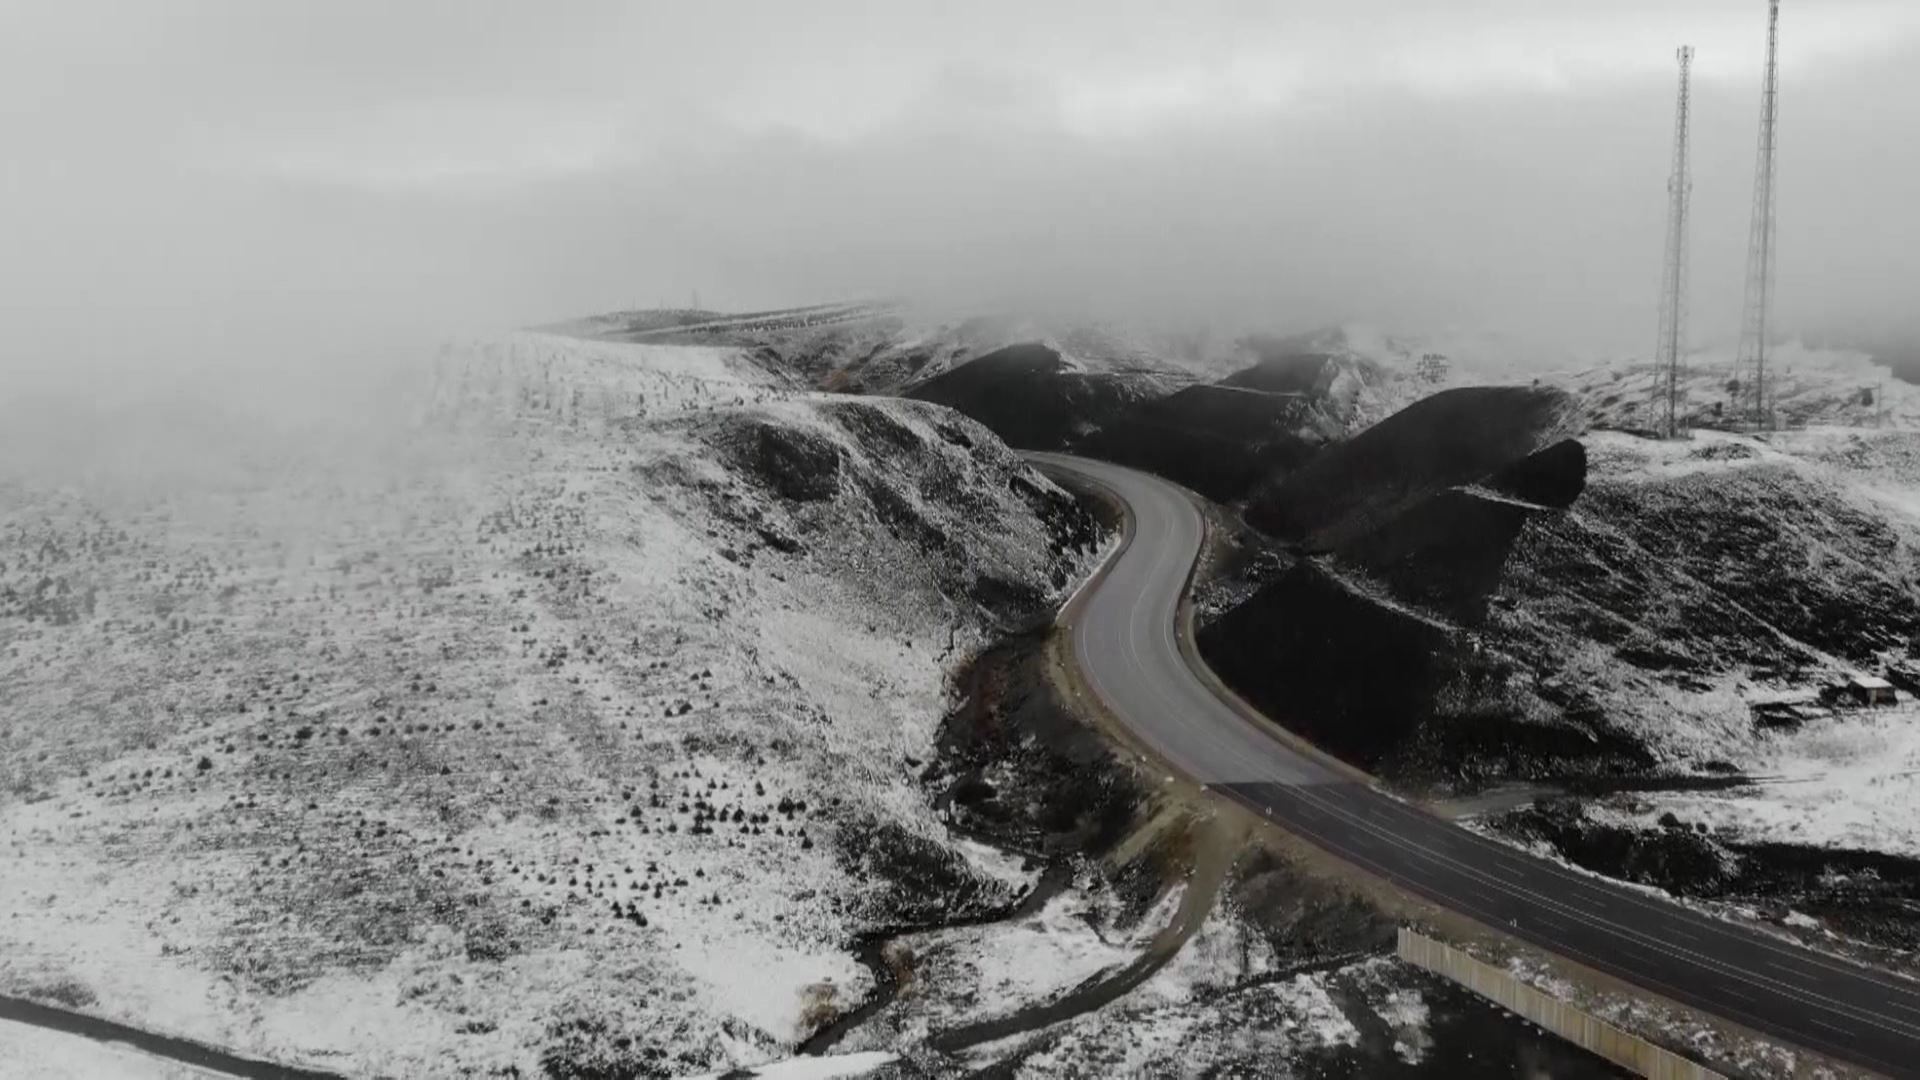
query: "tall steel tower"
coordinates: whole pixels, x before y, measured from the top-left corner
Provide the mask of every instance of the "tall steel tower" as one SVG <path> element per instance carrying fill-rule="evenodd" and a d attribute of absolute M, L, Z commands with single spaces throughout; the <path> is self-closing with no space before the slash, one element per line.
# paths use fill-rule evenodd
<path fill-rule="evenodd" d="M 1681 370 L 1685 359 L 1689 267 L 1690 199 L 1692 186 L 1690 152 L 1690 74 L 1694 51 L 1689 45 L 1678 49 L 1679 78 L 1672 163 L 1668 185 L 1669 199 L 1658 336 L 1655 352 L 1653 399 L 1654 428 L 1661 438 L 1674 438 L 1681 434 L 1685 425 L 1682 397 Z"/>
<path fill-rule="evenodd" d="M 1780 0 L 1770 0 L 1766 64 L 1764 74 L 1744 310 L 1735 377 L 1751 404 L 1751 418 L 1758 428 L 1772 427 L 1774 399 L 1768 352 L 1770 347 L 1772 291 L 1774 286 L 1776 233 L 1775 190 L 1777 160 L 1776 131 L 1778 88 L 1777 49 Z"/>

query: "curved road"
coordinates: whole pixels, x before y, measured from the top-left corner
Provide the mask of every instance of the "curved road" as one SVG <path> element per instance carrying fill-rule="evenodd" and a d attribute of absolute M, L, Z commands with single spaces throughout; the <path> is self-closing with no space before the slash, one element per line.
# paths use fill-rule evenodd
<path fill-rule="evenodd" d="M 1205 533 L 1200 514 L 1182 488 L 1135 470 L 1063 455 L 1033 454 L 1036 464 L 1094 482 L 1123 500 L 1131 511 L 1127 544 L 1073 605 L 1072 632 L 1076 660 L 1105 705 L 1137 736 L 1193 779 L 1222 790 L 1303 838 L 1405 891 L 1633 985 L 1840 1061 L 1893 1076 L 1920 1077 L 1920 984 L 1803 949 L 1611 882 L 1577 873 L 1466 831 L 1297 751 L 1215 695 L 1186 663 L 1174 633 L 1179 605 Z"/>

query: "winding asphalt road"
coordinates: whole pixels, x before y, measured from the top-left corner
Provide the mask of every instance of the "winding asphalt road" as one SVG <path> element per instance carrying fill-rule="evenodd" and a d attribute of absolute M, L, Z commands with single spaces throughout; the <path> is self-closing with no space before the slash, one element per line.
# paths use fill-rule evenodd
<path fill-rule="evenodd" d="M 1204 538 L 1204 524 L 1191 497 L 1167 481 L 1119 466 L 1061 455 L 1034 454 L 1035 463 L 1091 482 L 1111 492 L 1131 509 L 1127 544 L 1067 609 L 1077 662 L 1103 703 L 1140 739 L 1191 778 L 1226 793 L 1297 835 L 1413 895 L 1643 989 L 1843 1062 L 1897 1077 L 1920 1077 L 1920 984 L 1839 960 L 1712 918 L 1638 890 L 1575 872 L 1464 830 L 1298 750 L 1213 692 L 1183 657 L 1176 631 L 1180 603 Z"/>

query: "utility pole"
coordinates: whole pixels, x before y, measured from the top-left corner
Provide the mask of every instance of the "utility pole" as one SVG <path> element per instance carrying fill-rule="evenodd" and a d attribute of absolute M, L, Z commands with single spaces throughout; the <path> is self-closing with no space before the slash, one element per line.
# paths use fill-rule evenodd
<path fill-rule="evenodd" d="M 1653 411 L 1655 432 L 1662 438 L 1675 438 L 1683 434 L 1685 419 L 1681 403 L 1681 369 L 1685 358 L 1688 291 L 1691 178 L 1690 145 L 1690 74 L 1694 51 L 1689 45 L 1677 49 L 1679 76 L 1672 167 L 1668 184 L 1669 200 L 1658 335 L 1656 343 Z"/>
<path fill-rule="evenodd" d="M 1778 89 L 1777 47 L 1780 0 L 1770 0 L 1766 62 L 1763 83 L 1746 286 L 1741 338 L 1736 364 L 1736 379 L 1745 379 L 1751 398 L 1753 423 L 1760 429 L 1772 428 L 1774 399 L 1769 362 L 1772 293 L 1774 284 L 1776 235 L 1775 188 L 1777 159 L 1776 132 Z"/>

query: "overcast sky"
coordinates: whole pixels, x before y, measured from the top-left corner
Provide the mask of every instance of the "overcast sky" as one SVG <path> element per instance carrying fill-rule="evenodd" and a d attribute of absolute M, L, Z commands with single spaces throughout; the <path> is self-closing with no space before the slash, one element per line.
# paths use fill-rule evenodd
<path fill-rule="evenodd" d="M 1765 17 L 1764 0 L 1288 0 L 1200 3 L 1053 0 L 686 2 L 335 0 L 0 0 L 0 359 L 34 366 L 321 357 L 660 301 L 744 308 L 886 293 L 968 303 L 1016 299 L 1294 325 L 1352 318 L 1405 329 L 1474 327 L 1563 340 L 1578 348 L 1639 348 L 1653 337 L 1677 44 L 1697 46 L 1696 338 L 1723 333 L 1738 318 Z M 1919 281 L 1920 3 L 1906 0 L 1789 0 L 1783 18 L 1781 301 L 1788 326 L 1882 329 L 1908 316 Z"/>

